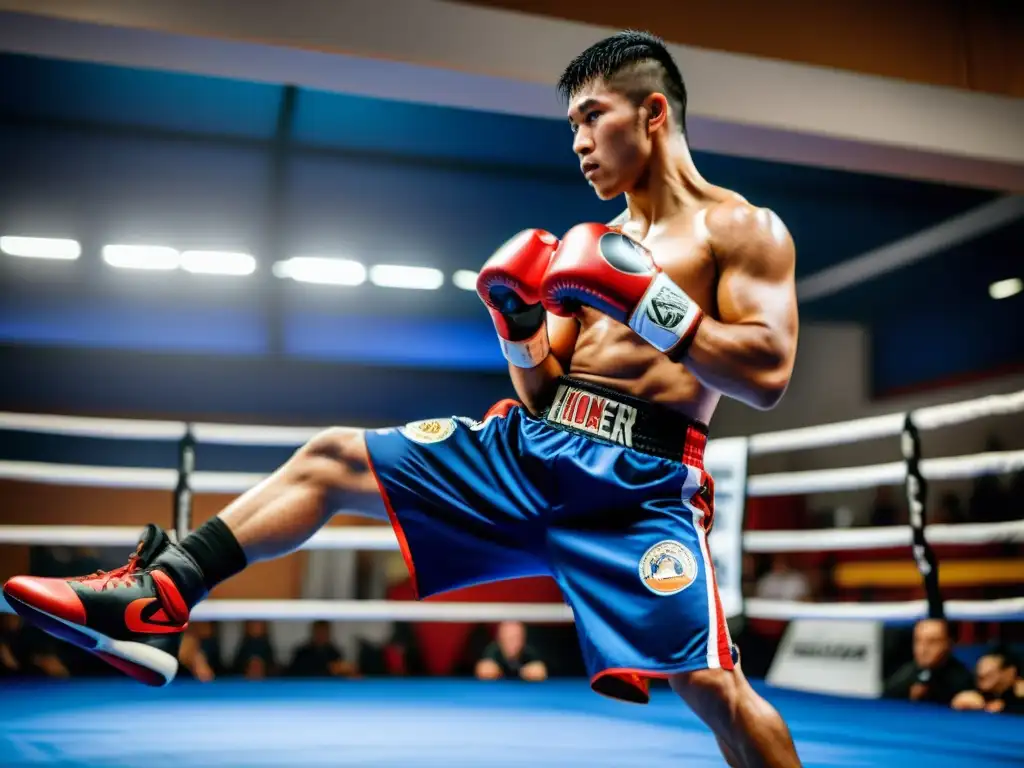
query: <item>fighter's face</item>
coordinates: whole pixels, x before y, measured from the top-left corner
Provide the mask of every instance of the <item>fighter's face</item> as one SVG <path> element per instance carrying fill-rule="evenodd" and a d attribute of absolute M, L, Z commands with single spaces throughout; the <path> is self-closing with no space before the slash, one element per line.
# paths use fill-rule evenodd
<path fill-rule="evenodd" d="M 610 90 L 603 82 L 596 82 L 587 86 L 575 95 L 570 105 L 568 119 L 574 134 L 573 149 L 578 158 L 584 175 L 601 200 L 607 200 L 634 189 L 643 174 L 651 151 L 651 142 L 643 128 L 642 107 L 637 107 L 626 95 Z"/>

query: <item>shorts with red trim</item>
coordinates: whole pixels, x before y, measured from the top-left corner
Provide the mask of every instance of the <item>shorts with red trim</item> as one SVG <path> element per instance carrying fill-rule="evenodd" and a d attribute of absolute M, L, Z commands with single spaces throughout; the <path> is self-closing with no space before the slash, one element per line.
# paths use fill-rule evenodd
<path fill-rule="evenodd" d="M 460 417 L 432 419 L 365 433 L 372 466 L 419 598 L 475 584 L 536 575 L 553 576 L 574 613 L 579 639 L 594 691 L 616 698 L 646 704 L 649 678 L 708 668 L 733 668 L 734 655 L 716 586 L 707 540 L 713 517 L 713 480 L 702 468 L 707 429 L 670 410 L 574 379 L 562 379 L 554 400 L 539 419 L 512 401 L 502 401 L 480 422 Z"/>

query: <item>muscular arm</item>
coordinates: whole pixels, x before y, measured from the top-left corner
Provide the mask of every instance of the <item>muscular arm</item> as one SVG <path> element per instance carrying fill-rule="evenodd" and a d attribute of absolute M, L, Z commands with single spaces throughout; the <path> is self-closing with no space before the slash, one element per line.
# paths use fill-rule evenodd
<path fill-rule="evenodd" d="M 574 318 L 561 317 L 548 313 L 547 324 L 550 343 L 550 352 L 543 362 L 534 368 L 526 369 L 509 365 L 511 380 L 520 400 L 525 404 L 530 412 L 536 414 L 553 396 L 554 382 L 568 370 L 579 331 L 579 322 Z"/>
<path fill-rule="evenodd" d="M 720 272 L 717 292 L 718 318 L 705 316 L 682 362 L 705 385 L 760 410 L 772 409 L 781 399 L 789 383 L 797 347 L 798 321 L 794 274 L 795 252 L 792 240 L 779 219 L 771 212 L 738 203 L 718 207 L 709 213 L 707 223 Z"/>

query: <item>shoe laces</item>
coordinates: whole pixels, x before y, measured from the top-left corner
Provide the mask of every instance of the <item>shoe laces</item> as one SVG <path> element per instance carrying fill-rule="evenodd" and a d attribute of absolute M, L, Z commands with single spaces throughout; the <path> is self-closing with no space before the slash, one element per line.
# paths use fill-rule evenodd
<path fill-rule="evenodd" d="M 141 543 L 139 547 L 129 558 L 125 565 L 109 571 L 98 570 L 87 576 L 76 579 L 85 582 L 92 582 L 90 586 L 98 591 L 102 591 L 108 588 L 115 588 L 121 586 L 130 586 L 134 584 L 134 573 L 140 570 L 141 548 Z"/>

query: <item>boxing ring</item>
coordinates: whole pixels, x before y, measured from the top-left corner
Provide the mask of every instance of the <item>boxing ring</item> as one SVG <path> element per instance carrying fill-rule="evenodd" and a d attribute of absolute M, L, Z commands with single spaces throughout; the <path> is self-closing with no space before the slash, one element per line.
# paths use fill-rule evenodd
<path fill-rule="evenodd" d="M 159 691 L 116 679 L 111 681 L 27 682 L 0 686 L 0 766 L 150 766 L 164 764 L 227 766 L 369 765 L 378 766 L 629 766 L 657 761 L 689 766 L 723 765 L 712 736 L 667 690 L 657 687 L 644 708 L 604 699 L 591 692 L 586 680 L 550 680 L 541 684 L 430 679 L 384 679 L 321 681 L 221 681 L 208 685 L 181 681 Z M 905 625 L 925 616 L 991 622 L 1024 620 L 1024 595 L 994 600 L 943 600 L 940 590 L 934 544 L 977 545 L 1024 542 L 1024 521 L 928 525 L 925 514 L 928 482 L 1016 472 L 1024 468 L 1024 449 L 934 459 L 922 455 L 920 433 L 1024 411 L 1023 391 L 815 427 L 710 441 L 705 464 L 716 479 L 716 521 L 711 540 L 726 613 L 732 618 L 827 622 L 838 627 L 860 621 Z M 928 705 L 798 691 L 754 680 L 754 684 L 787 718 L 805 766 L 903 766 L 910 761 L 935 767 L 1020 765 L 1024 757 L 1024 729 L 1019 718 L 949 710 Z M 0 460 L 0 479 L 60 485 L 164 490 L 174 495 L 173 531 L 179 537 L 190 531 L 193 496 L 204 493 L 241 493 L 264 479 L 262 474 L 202 471 L 196 467 L 196 445 L 296 447 L 316 433 L 314 429 L 0 413 L 0 430 L 113 440 L 172 441 L 177 445 L 178 467 L 106 467 Z M 926 599 L 901 602 L 815 603 L 743 598 L 740 591 L 742 553 L 834 552 L 895 547 L 909 549 L 924 583 Z M 373 600 L 212 600 L 195 609 L 196 621 L 291 620 L 490 622 L 511 618 L 534 623 L 572 622 L 572 611 L 563 604 L 462 603 Z M 910 509 L 910 525 L 864 529 L 741 531 L 745 498 L 855 490 L 903 485 Z M 899 440 L 902 461 L 845 468 L 747 475 L 748 457 L 887 439 Z M 1 544 L 134 547 L 140 530 L 134 527 L 0 525 Z M 312 550 L 395 550 L 399 546 L 389 527 L 337 527 L 320 530 L 303 547 Z"/>

